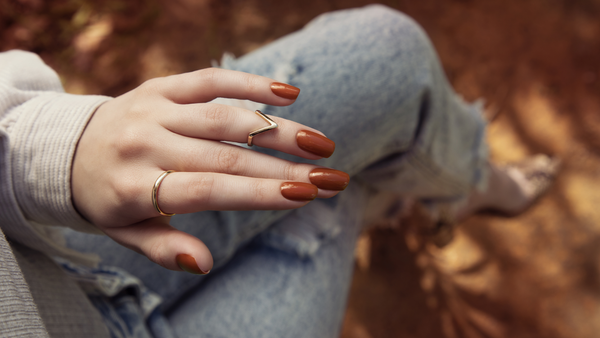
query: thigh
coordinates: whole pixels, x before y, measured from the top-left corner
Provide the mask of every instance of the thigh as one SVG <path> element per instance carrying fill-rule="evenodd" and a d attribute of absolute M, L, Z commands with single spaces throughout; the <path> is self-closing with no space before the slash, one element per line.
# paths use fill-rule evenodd
<path fill-rule="evenodd" d="M 352 274 L 354 245 L 361 228 L 361 216 L 364 194 L 357 185 L 349 188 L 351 193 L 333 201 L 316 201 L 274 224 L 275 228 L 293 229 L 293 231 L 277 234 L 280 241 L 274 242 L 268 237 L 261 236 L 237 253 L 227 265 L 209 276 L 200 288 L 195 288 L 170 309 L 168 318 L 175 332 L 181 337 L 337 337 L 341 326 Z M 340 231 L 310 238 L 315 228 L 323 228 L 323 223 L 329 223 L 328 228 L 334 227 Z"/>

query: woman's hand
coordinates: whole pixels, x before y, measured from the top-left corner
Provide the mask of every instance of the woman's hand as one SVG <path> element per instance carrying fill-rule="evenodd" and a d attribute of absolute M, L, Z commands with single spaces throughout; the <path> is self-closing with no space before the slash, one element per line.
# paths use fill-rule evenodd
<path fill-rule="evenodd" d="M 331 197 L 347 186 L 349 178 L 345 173 L 312 165 L 293 163 L 219 141 L 247 142 L 249 132 L 269 125 L 252 111 L 208 102 L 218 97 L 244 99 L 280 106 L 292 104 L 299 93 L 297 88 L 255 75 L 220 69 L 206 69 L 190 73 L 150 80 L 133 90 L 104 104 L 96 111 L 79 141 L 73 164 L 72 185 L 74 204 L 81 214 L 117 242 L 145 255 L 167 269 L 206 273 L 212 268 L 212 257 L 206 246 L 197 238 L 169 226 L 169 217 L 161 216 L 152 204 L 152 188 L 158 177 L 167 170 L 177 171 L 165 177 L 159 189 L 158 204 L 164 213 L 187 213 L 210 210 L 289 209 L 301 207 L 316 197 Z M 254 144 L 310 159 L 329 157 L 336 145 L 315 129 L 284 119 L 271 117 L 280 127 L 254 137 Z"/>

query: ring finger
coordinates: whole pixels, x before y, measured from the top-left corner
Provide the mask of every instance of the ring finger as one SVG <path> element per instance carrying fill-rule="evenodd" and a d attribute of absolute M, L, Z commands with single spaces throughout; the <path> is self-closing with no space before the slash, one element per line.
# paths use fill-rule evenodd
<path fill-rule="evenodd" d="M 165 169 L 173 169 L 186 172 L 210 172 L 241 176 L 302 182 L 314 184 L 319 188 L 319 198 L 333 197 L 332 191 L 339 191 L 344 190 L 349 182 L 349 175 L 339 170 L 324 168 L 310 164 L 296 163 L 233 145 L 215 141 L 194 139 L 171 134 L 168 139 L 156 141 L 165 144 L 176 144 L 176 147 L 161 147 L 162 150 L 158 157 L 158 167 Z"/>
<path fill-rule="evenodd" d="M 165 213 L 189 213 L 207 210 L 269 210 L 292 209 L 300 207 L 317 197 L 318 188 L 311 184 L 299 182 L 289 182 L 271 179 L 263 179 L 223 174 L 209 173 L 174 172 L 164 177 L 156 194 L 157 200 L 161 211 Z M 157 215 L 159 211 L 155 210 L 150 214 Z M 150 208 L 152 204 L 144 203 Z"/>

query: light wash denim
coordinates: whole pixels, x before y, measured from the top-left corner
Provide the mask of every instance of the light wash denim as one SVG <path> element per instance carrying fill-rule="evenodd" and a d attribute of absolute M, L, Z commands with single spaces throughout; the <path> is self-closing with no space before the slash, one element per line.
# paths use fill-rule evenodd
<path fill-rule="evenodd" d="M 98 253 L 103 257 L 104 263 L 126 269 L 164 299 L 162 309 L 178 337 L 335 337 L 339 335 L 352 274 L 354 245 L 362 226 L 362 216 L 370 191 L 383 190 L 432 202 L 461 200 L 472 190 L 485 184 L 487 153 L 484 139 L 485 125 L 477 105 L 467 105 L 454 93 L 445 76 L 432 45 L 421 28 L 407 16 L 380 5 L 320 15 L 303 29 L 236 60 L 226 57 L 223 67 L 271 77 L 301 88 L 299 99 L 289 107 L 261 107 L 264 113 L 286 118 L 319 129 L 337 143 L 334 156 L 314 163 L 348 172 L 352 177 L 349 188 L 332 199 L 314 201 L 305 207 L 294 211 L 270 211 L 204 212 L 173 217 L 171 224 L 205 241 L 216 261 L 213 270 L 207 277 L 166 270 L 135 253 L 119 246 L 106 237 L 69 233 L 68 245 L 81 251 Z M 305 160 L 266 149 L 255 150 L 296 161 Z"/>

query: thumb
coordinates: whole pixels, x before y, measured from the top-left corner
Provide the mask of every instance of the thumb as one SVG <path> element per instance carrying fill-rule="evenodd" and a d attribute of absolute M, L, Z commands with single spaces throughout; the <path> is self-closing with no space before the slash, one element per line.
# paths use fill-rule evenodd
<path fill-rule="evenodd" d="M 184 270 L 191 273 L 198 274 L 207 274 L 212 269 L 213 263 L 213 259 L 209 250 L 204 243 L 197 238 L 184 232 L 177 230 L 169 224 L 170 217 L 158 217 L 145 220 L 135 224 L 124 227 L 112 228 L 107 228 L 103 229 L 107 235 L 120 244 L 139 253 L 144 255 L 152 261 L 170 270 L 180 271 Z"/>

